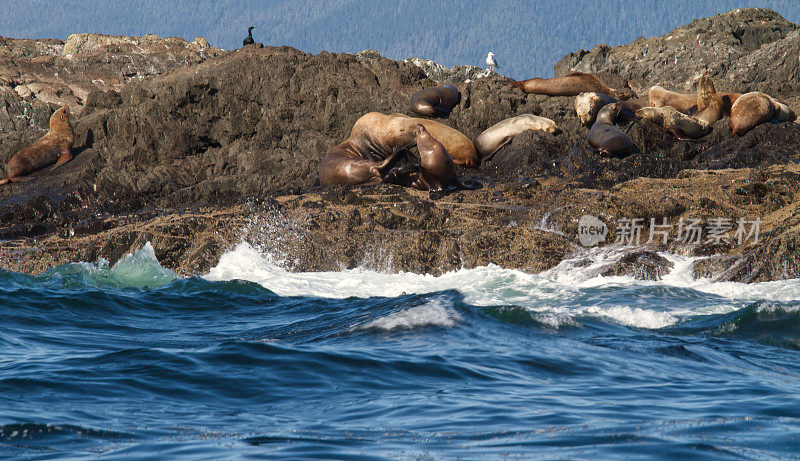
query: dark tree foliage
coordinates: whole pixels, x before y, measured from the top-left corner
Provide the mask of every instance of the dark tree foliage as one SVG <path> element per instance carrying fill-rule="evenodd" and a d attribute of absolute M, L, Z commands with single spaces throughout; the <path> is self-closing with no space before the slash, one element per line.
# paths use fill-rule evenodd
<path fill-rule="evenodd" d="M 390 58 L 423 57 L 446 65 L 469 64 L 485 67 L 484 60 L 488 51 L 494 52 L 504 74 L 517 78 L 552 75 L 552 65 L 568 52 L 589 48 L 602 43 L 613 45 L 630 42 L 641 36 L 661 35 L 692 20 L 744 7 L 764 7 L 774 9 L 791 21 L 800 21 L 800 3 L 795 0 L 716 0 L 710 3 L 691 0 L 459 0 L 435 2 L 428 0 L 269 0 L 256 2 L 231 0 L 141 0 L 122 2 L 107 0 L 0 0 L 5 5 L 0 20 L 0 36 L 20 38 L 66 38 L 70 33 L 91 32 L 119 35 L 140 35 L 181 36 L 189 40 L 202 35 L 213 45 L 229 49 L 240 46 L 249 26 L 255 26 L 254 39 L 268 45 L 289 45 L 314 54 L 320 51 L 353 52 L 371 48 Z"/>

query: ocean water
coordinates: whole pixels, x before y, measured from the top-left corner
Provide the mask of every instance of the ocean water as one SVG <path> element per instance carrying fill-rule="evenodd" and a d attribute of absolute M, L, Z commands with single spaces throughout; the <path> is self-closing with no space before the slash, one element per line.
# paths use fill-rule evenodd
<path fill-rule="evenodd" d="M 113 266 L 103 263 L 73 263 L 33 276 L 0 271 L 0 459 L 248 459 L 252 458 L 379 459 L 505 458 L 630 459 L 644 458 L 759 459 L 800 458 L 800 280 L 757 284 L 717 283 L 689 278 L 690 259 L 668 255 L 676 267 L 660 283 L 600 277 L 595 270 L 615 257 L 614 252 L 590 252 L 590 265 L 566 261 L 551 271 L 536 275 L 490 266 L 432 276 L 355 270 L 321 273 L 290 273 L 269 256 L 244 243 L 230 252 L 204 277 L 182 278 L 159 265 L 149 245 Z"/>

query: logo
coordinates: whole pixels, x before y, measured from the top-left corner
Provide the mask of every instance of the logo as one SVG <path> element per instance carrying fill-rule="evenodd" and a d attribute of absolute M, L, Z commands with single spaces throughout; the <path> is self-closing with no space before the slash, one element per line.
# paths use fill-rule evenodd
<path fill-rule="evenodd" d="M 580 219 L 578 225 L 578 237 L 580 244 L 586 247 L 591 247 L 601 242 L 603 242 L 608 234 L 608 228 L 605 223 L 596 217 L 591 215 L 583 215 Z"/>

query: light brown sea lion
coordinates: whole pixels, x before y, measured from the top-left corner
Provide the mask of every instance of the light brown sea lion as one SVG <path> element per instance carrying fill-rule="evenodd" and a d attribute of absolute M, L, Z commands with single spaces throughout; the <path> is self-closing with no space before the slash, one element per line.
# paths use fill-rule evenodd
<path fill-rule="evenodd" d="M 597 115 L 597 119 L 590 130 L 588 140 L 591 145 L 597 148 L 600 153 L 607 156 L 612 155 L 620 157 L 626 156 L 632 153 L 635 149 L 628 135 L 616 128 L 613 124 L 618 117 L 622 107 L 620 101 L 603 107 Z"/>
<path fill-rule="evenodd" d="M 489 157 L 493 155 L 502 147 L 513 140 L 514 137 L 526 130 L 539 130 L 548 132 L 555 135 L 561 132 L 555 122 L 547 118 L 529 114 L 523 114 L 518 116 L 506 119 L 492 126 L 483 132 L 474 139 L 474 144 L 478 151 L 482 157 Z"/>
<path fill-rule="evenodd" d="M 785 104 L 761 92 L 751 92 L 742 95 L 736 100 L 731 109 L 730 128 L 735 135 L 744 135 L 758 125 L 774 120 L 783 122 L 794 121 L 796 117 L 795 113 Z"/>
<path fill-rule="evenodd" d="M 54 112 L 49 120 L 50 128 L 48 133 L 31 145 L 17 152 L 8 163 L 7 170 L 7 178 L 0 180 L 0 185 L 12 182 L 23 182 L 29 180 L 25 175 L 54 164 L 54 169 L 73 159 L 72 150 L 75 139 L 75 135 L 69 120 L 69 106 L 63 106 Z"/>
<path fill-rule="evenodd" d="M 555 96 L 576 96 L 583 92 L 596 92 L 612 96 L 620 100 L 627 100 L 633 96 L 633 92 L 629 89 L 618 90 L 609 88 L 600 78 L 593 74 L 589 74 L 580 72 L 571 72 L 565 76 L 545 79 L 539 78 L 535 78 L 523 81 L 518 81 L 510 80 L 508 83 L 518 88 L 522 89 L 525 93 Z"/>
<path fill-rule="evenodd" d="M 594 122 L 598 112 L 605 106 L 612 103 L 619 102 L 616 98 L 605 94 L 594 92 L 584 92 L 577 96 L 575 102 L 575 107 L 576 113 L 584 126 L 591 126 Z M 625 120 L 629 121 L 635 118 L 635 111 L 642 107 L 639 103 L 631 99 L 624 101 L 620 114 Z"/>
<path fill-rule="evenodd" d="M 687 94 L 679 93 L 667 90 L 660 86 L 652 86 L 649 91 L 648 96 L 649 106 L 657 108 L 668 106 L 672 107 L 685 114 L 692 115 L 698 111 L 697 102 L 698 94 Z M 722 110 L 723 115 L 729 116 L 732 105 L 741 94 L 737 93 L 723 93 L 717 93 L 721 98 L 723 103 Z"/>
<path fill-rule="evenodd" d="M 446 188 L 460 187 L 461 185 L 456 174 L 454 162 L 445 147 L 435 138 L 430 134 L 422 124 L 416 124 L 416 141 L 419 152 L 421 170 L 417 180 L 411 185 L 421 190 L 427 190 L 431 192 L 441 192 Z"/>
<path fill-rule="evenodd" d="M 430 117 L 446 117 L 450 115 L 450 111 L 457 102 L 459 93 L 457 88 L 453 85 L 447 84 L 443 86 L 428 88 L 421 90 L 412 95 L 410 103 L 410 110 L 415 113 Z"/>
<path fill-rule="evenodd" d="M 711 124 L 713 124 L 722 118 L 723 114 L 724 103 L 720 95 L 717 94 L 713 82 L 707 72 L 703 74 L 698 81 L 697 90 L 697 112 L 694 116 L 697 120 L 701 120 Z"/>
<path fill-rule="evenodd" d="M 645 107 L 635 112 L 640 119 L 654 123 L 661 126 L 680 140 L 699 139 L 709 134 L 713 128 L 711 124 L 704 120 L 697 119 L 680 112 L 675 108 L 671 106 L 665 106 L 661 107 Z"/>
<path fill-rule="evenodd" d="M 384 117 L 394 117 L 394 122 L 403 127 L 403 133 L 408 134 L 409 132 L 413 134 L 405 138 L 406 143 L 405 146 L 413 146 L 415 138 L 416 124 L 419 123 L 423 125 L 430 134 L 445 146 L 453 161 L 457 164 L 468 167 L 477 167 L 479 163 L 479 159 L 477 151 L 472 141 L 459 131 L 436 121 L 428 119 L 409 117 L 403 114 L 392 114 Z"/>

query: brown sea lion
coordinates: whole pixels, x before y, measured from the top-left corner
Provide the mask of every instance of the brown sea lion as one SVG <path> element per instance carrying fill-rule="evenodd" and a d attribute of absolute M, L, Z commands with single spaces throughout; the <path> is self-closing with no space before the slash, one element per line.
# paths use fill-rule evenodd
<path fill-rule="evenodd" d="M 50 128 L 48 133 L 31 145 L 17 152 L 8 163 L 7 170 L 7 178 L 0 180 L 0 185 L 12 182 L 23 182 L 29 180 L 25 175 L 54 164 L 56 168 L 73 159 L 72 150 L 75 139 L 75 135 L 69 120 L 69 106 L 63 106 L 54 112 L 49 120 Z"/>
<path fill-rule="evenodd" d="M 605 94 L 594 92 L 584 92 L 577 96 L 575 102 L 575 107 L 576 113 L 584 126 L 592 126 L 600 109 L 609 104 L 619 102 L 616 98 Z M 643 107 L 636 101 L 631 99 L 623 101 L 623 105 L 620 114 L 625 120 L 629 121 L 635 118 L 635 111 Z"/>
<path fill-rule="evenodd" d="M 723 117 L 724 103 L 721 96 L 716 91 L 713 82 L 707 73 L 703 73 L 698 82 L 697 91 L 697 113 L 693 116 L 698 120 L 702 120 L 712 125 Z"/>
<path fill-rule="evenodd" d="M 555 135 L 561 132 L 553 120 L 543 117 L 536 116 L 531 114 L 524 114 L 506 119 L 490 127 L 475 138 L 473 142 L 479 153 L 484 157 L 490 157 L 502 147 L 512 141 L 514 137 L 526 130 L 539 130 L 548 132 Z"/>
<path fill-rule="evenodd" d="M 454 162 L 445 147 L 435 138 L 430 134 L 422 124 L 416 124 L 416 141 L 419 152 L 421 170 L 417 180 L 411 185 L 421 190 L 427 190 L 431 192 L 440 192 L 447 188 L 461 187 L 461 185 L 456 174 Z"/>
<path fill-rule="evenodd" d="M 393 165 L 398 158 L 399 153 L 405 151 L 401 148 L 394 148 L 392 153 L 384 160 L 380 162 L 364 158 L 362 153 L 348 140 L 338 145 L 326 154 L 319 166 L 319 177 L 321 186 L 338 185 L 378 184 L 383 182 L 385 174 Z"/>
<path fill-rule="evenodd" d="M 735 135 L 744 135 L 758 125 L 774 120 L 783 122 L 794 121 L 796 117 L 795 113 L 785 104 L 761 92 L 751 92 L 742 95 L 736 100 L 731 109 L 730 128 Z"/>
<path fill-rule="evenodd" d="M 600 78 L 595 75 L 579 72 L 571 72 L 565 76 L 545 79 L 539 78 L 535 78 L 523 81 L 519 81 L 509 80 L 509 84 L 521 89 L 526 93 L 533 94 L 540 94 L 554 96 L 576 96 L 583 92 L 596 92 L 612 96 L 620 100 L 627 100 L 633 96 L 633 92 L 629 89 L 618 90 L 609 88 Z"/>
<path fill-rule="evenodd" d="M 419 91 L 411 97 L 410 106 L 411 111 L 418 114 L 430 117 L 448 117 L 452 109 L 457 102 L 459 93 L 457 88 L 453 85 L 447 84 L 440 87 L 427 88 Z"/>
<path fill-rule="evenodd" d="M 707 135 L 712 131 L 713 127 L 709 122 L 684 114 L 677 109 L 671 106 L 665 106 L 661 107 L 645 107 L 635 112 L 640 119 L 654 123 L 662 127 L 680 140 L 698 139 Z"/>
<path fill-rule="evenodd" d="M 607 156 L 612 155 L 620 157 L 626 156 L 632 153 L 635 149 L 628 135 L 616 128 L 613 124 L 618 117 L 622 107 L 620 101 L 603 107 L 597 115 L 597 119 L 590 130 L 588 137 L 589 143 L 593 146 L 597 148 L 600 153 Z"/>

